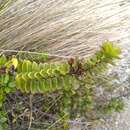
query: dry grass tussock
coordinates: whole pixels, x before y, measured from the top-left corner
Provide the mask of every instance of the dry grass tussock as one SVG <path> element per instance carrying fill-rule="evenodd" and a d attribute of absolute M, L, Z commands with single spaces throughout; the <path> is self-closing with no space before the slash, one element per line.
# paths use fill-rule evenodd
<path fill-rule="evenodd" d="M 126 39 L 126 37 L 129 37 L 130 28 L 128 23 L 130 23 L 130 0 L 108 0 L 110 1 L 104 0 L 4 0 L 7 5 L 0 9 L 0 49 L 30 50 L 37 51 L 46 51 L 52 54 L 63 56 L 88 56 L 95 52 L 103 41 L 108 39 L 112 41 L 119 41 Z M 0 0 L 0 3 L 4 1 Z"/>

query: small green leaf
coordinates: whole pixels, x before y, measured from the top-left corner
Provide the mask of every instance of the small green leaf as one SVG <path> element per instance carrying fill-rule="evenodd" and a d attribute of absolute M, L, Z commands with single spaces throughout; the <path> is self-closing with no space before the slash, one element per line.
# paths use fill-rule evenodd
<path fill-rule="evenodd" d="M 44 79 L 39 81 L 39 86 L 40 92 L 44 93 L 46 91 L 45 80 Z"/>
<path fill-rule="evenodd" d="M 16 69 L 18 65 L 18 61 L 17 58 L 12 58 L 12 60 L 11 60 L 13 65 L 14 65 L 15 70 Z"/>
<path fill-rule="evenodd" d="M 32 71 L 38 71 L 39 69 L 39 67 L 37 63 L 35 62 L 33 62 L 32 65 Z"/>
<path fill-rule="evenodd" d="M 6 65 L 5 64 L 7 61 L 7 59 L 5 55 L 1 55 L 0 58 L 0 66 L 2 65 Z"/>
<path fill-rule="evenodd" d="M 0 124 L 0 130 L 4 130 L 2 126 Z"/>
<path fill-rule="evenodd" d="M 9 81 L 9 75 L 7 73 L 4 78 L 4 82 L 6 85 Z"/>
<path fill-rule="evenodd" d="M 0 120 L 1 123 L 5 123 L 7 120 L 8 119 L 4 117 L 3 116 Z"/>

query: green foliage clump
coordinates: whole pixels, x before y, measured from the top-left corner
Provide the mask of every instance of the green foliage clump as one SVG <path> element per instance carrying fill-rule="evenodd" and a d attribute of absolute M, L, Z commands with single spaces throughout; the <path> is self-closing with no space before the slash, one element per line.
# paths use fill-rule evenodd
<path fill-rule="evenodd" d="M 104 45 L 102 45 L 100 50 L 96 52 L 94 56 L 92 56 L 89 60 L 88 58 L 85 64 L 85 70 L 90 72 L 91 73 L 98 73 L 103 71 L 106 70 L 107 66 L 108 63 L 113 65 L 114 63 L 113 59 L 114 61 L 114 59 L 118 59 L 121 52 L 120 48 L 116 47 L 113 43 L 107 41 L 102 44 Z"/>
<path fill-rule="evenodd" d="M 5 114 L 7 113 L 1 110 L 0 113 L 0 130 L 4 130 L 8 127 L 7 122 L 7 116 L 6 118 L 7 115 Z"/>
<path fill-rule="evenodd" d="M 6 128 L 7 124 L 6 112 L 3 109 L 3 104 L 5 100 L 6 96 L 6 94 L 7 94 L 16 90 L 15 88 L 16 88 L 15 84 L 14 80 L 15 82 L 15 75 L 14 77 L 15 73 L 14 71 L 15 67 L 14 69 L 15 66 L 13 64 L 15 60 L 13 57 L 11 60 L 7 60 L 7 59 L 4 55 L 0 57 L 0 130 L 4 130 Z"/>
<path fill-rule="evenodd" d="M 115 112 L 119 112 L 124 108 L 124 104 L 122 100 L 117 98 L 112 98 L 106 105 L 104 109 L 106 113 L 111 113 L 115 111 Z"/>
<path fill-rule="evenodd" d="M 40 93 L 44 95 L 57 95 L 58 99 L 56 99 L 54 103 L 51 101 L 45 103 L 43 109 L 45 112 L 54 113 L 62 118 L 66 114 L 68 118 L 74 118 L 78 116 L 83 116 L 87 115 L 93 111 L 95 106 L 93 88 L 93 80 L 94 75 L 97 75 L 107 69 L 107 64 L 114 64 L 113 59 L 119 59 L 120 49 L 112 43 L 107 41 L 101 46 L 100 50 L 96 52 L 93 56 L 88 59 L 84 59 L 80 60 L 71 58 L 67 61 L 58 63 L 56 62 L 51 63 L 47 62 L 47 55 L 41 55 L 45 62 L 35 62 L 38 60 L 33 61 L 28 58 L 26 59 L 20 58 L 20 55 L 13 56 L 8 58 L 3 55 L 0 58 L 0 109 L 2 112 L 2 105 L 5 99 L 7 94 L 14 91 L 19 90 L 23 93 L 35 94 Z M 103 106 L 105 111 L 119 111 L 123 109 L 123 101 L 115 99 L 111 99 L 107 105 Z M 51 106 L 50 103 L 51 102 Z"/>
<path fill-rule="evenodd" d="M 19 88 L 22 92 L 25 92 L 30 93 L 28 92 L 35 93 L 42 93 L 54 91 L 62 88 L 63 87 L 70 87 L 68 86 L 72 83 L 69 82 L 70 80 L 68 75 L 67 74 L 69 70 L 69 68 L 68 64 L 64 63 L 65 64 L 52 64 L 46 63 L 42 64 L 38 64 L 35 62 L 31 62 L 28 60 L 24 60 L 18 67 L 18 72 L 20 72 L 16 77 L 16 83 Z"/>

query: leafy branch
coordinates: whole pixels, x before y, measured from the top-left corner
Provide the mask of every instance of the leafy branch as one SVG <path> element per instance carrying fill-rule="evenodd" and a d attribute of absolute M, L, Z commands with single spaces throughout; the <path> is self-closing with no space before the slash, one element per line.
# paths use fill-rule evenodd
<path fill-rule="evenodd" d="M 41 93 L 45 95 L 48 94 L 52 94 L 56 93 L 61 100 L 56 100 L 53 106 L 49 107 L 48 112 L 51 112 L 56 103 L 57 105 L 56 112 L 61 118 L 65 114 L 69 115 L 71 119 L 73 117 L 80 115 L 84 115 L 88 112 L 91 112 L 94 108 L 94 100 L 93 89 L 92 85 L 94 76 L 99 74 L 107 69 L 108 64 L 114 65 L 114 59 L 118 59 L 121 52 L 119 48 L 112 43 L 107 41 L 102 44 L 100 49 L 91 57 L 89 59 L 67 58 L 67 61 L 61 62 L 45 62 L 43 63 L 21 58 L 19 54 L 11 57 L 9 56 L 1 55 L 0 60 L 0 108 L 2 112 L 3 105 L 7 93 L 14 92 L 19 89 L 22 93 L 26 93 L 31 94 Z M 103 107 L 104 109 L 112 112 L 114 110 L 118 111 L 123 109 L 123 103 L 121 103 L 118 100 L 112 99 L 108 104 Z M 30 118 L 30 124 L 28 129 L 30 129 L 33 116 L 31 109 L 30 113 L 31 117 Z M 41 57 L 47 61 L 47 54 Z M 49 102 L 45 102 L 47 103 L 43 105 L 47 108 Z M 32 101 L 30 107 L 32 110 Z"/>

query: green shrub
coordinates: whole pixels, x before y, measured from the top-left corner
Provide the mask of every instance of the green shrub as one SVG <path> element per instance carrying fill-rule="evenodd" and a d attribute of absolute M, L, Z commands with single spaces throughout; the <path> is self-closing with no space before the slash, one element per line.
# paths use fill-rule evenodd
<path fill-rule="evenodd" d="M 101 47 L 101 49 L 96 52 L 93 56 L 88 59 L 84 59 L 70 58 L 69 60 L 62 62 L 52 62 L 54 63 L 46 62 L 42 63 L 41 61 L 37 62 L 27 59 L 20 58 L 20 55 L 13 56 L 8 58 L 4 55 L 1 55 L 0 60 L 0 109 L 3 113 L 3 104 L 5 100 L 7 94 L 19 90 L 23 93 L 27 93 L 32 95 L 38 93 L 45 95 L 49 94 L 50 95 L 56 93 L 60 98 L 54 101 L 54 105 L 50 106 L 49 102 L 45 102 L 43 110 L 51 113 L 53 110 L 59 117 L 63 117 L 66 113 L 67 118 L 74 118 L 78 116 L 84 116 L 93 111 L 94 107 L 94 101 L 93 86 L 94 82 L 93 76 L 97 75 L 107 69 L 107 64 L 114 64 L 114 59 L 118 59 L 121 52 L 119 48 L 112 43 L 107 41 Z M 115 99 L 111 99 L 108 104 L 104 106 L 104 110 L 107 112 L 119 111 L 123 109 L 123 104 L 121 100 Z M 5 125 L 7 122 L 5 114 L 1 114 L 0 116 L 2 116 L 0 122 L 0 128 L 4 130 Z M 47 55 L 42 55 L 43 59 L 47 60 Z"/>

